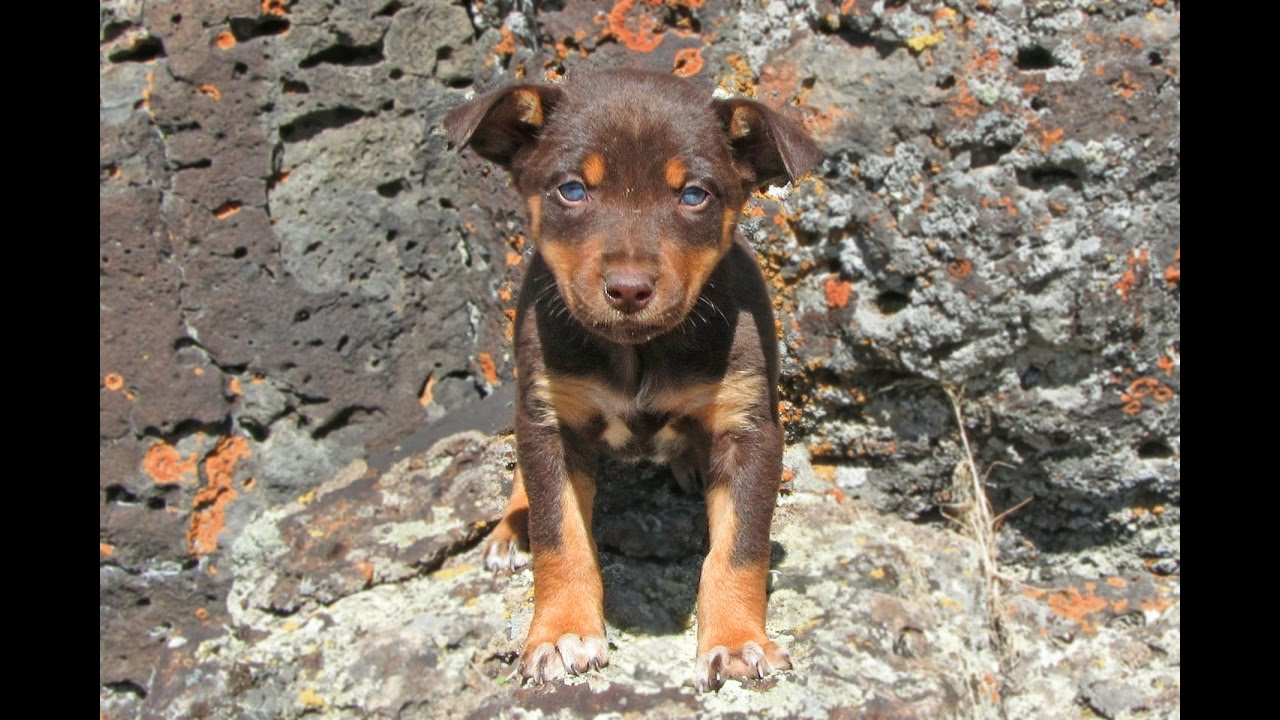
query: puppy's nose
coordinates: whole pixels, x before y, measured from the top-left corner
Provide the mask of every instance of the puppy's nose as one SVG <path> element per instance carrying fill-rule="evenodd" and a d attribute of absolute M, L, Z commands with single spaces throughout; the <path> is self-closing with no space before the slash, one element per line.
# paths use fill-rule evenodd
<path fill-rule="evenodd" d="M 647 306 L 653 295 L 654 281 L 646 272 L 632 269 L 620 269 L 606 273 L 604 281 L 605 296 L 612 307 L 626 315 L 638 312 Z"/>

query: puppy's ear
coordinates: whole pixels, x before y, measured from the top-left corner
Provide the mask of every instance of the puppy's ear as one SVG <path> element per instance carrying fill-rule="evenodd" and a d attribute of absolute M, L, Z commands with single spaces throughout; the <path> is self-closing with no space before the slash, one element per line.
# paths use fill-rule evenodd
<path fill-rule="evenodd" d="M 815 167 L 823 156 L 820 149 L 798 124 L 758 102 L 740 99 L 714 101 L 715 108 L 730 142 L 735 161 L 744 175 L 744 182 L 753 189 L 783 176 L 795 181 Z"/>
<path fill-rule="evenodd" d="M 553 112 L 563 93 L 559 88 L 542 85 L 514 85 L 485 94 L 450 111 L 444 119 L 444 125 L 451 143 L 459 150 L 469 146 L 482 157 L 508 168 L 517 152 L 533 142 L 537 133 Z"/>

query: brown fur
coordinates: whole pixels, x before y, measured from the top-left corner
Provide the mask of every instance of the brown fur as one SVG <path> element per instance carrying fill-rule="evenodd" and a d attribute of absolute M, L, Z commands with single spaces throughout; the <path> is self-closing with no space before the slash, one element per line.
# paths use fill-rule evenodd
<path fill-rule="evenodd" d="M 750 247 L 736 231 L 737 219 L 752 190 L 781 175 L 796 180 L 821 159 L 816 147 L 795 124 L 760 103 L 746 100 L 715 101 L 690 81 L 644 71 L 623 70 L 577 76 L 562 86 L 520 85 L 486 94 L 452 111 L 444 122 L 452 140 L 505 167 L 527 204 L 536 252 L 527 268 L 516 317 L 518 474 L 507 516 L 498 526 L 485 563 L 496 569 L 514 569 L 519 514 L 528 514 L 527 542 L 534 556 L 535 614 L 521 658 L 524 675 L 540 682 L 607 664 L 602 587 L 591 528 L 594 468 L 600 453 L 668 462 L 682 487 L 706 492 L 711 548 L 703 567 L 698 597 L 699 655 L 695 666 L 699 688 L 717 688 L 726 676 L 751 677 L 790 667 L 789 657 L 765 634 L 766 586 L 770 555 L 769 528 L 781 473 L 782 433 L 777 412 L 778 365 L 772 303 Z M 641 304 L 618 305 L 616 287 L 646 294 Z M 681 200 L 688 186 L 707 191 L 707 199 L 691 207 Z M 567 200 L 560 189 L 581 180 L 587 198 Z"/>

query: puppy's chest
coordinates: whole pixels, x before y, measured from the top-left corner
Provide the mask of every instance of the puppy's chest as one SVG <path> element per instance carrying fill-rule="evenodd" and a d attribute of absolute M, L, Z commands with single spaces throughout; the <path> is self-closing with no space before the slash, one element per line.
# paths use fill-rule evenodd
<path fill-rule="evenodd" d="M 597 443 L 615 455 L 628 459 L 649 459 L 665 463 L 696 447 L 699 442 L 718 434 L 738 432 L 747 429 L 768 410 L 768 398 L 763 379 L 756 373 L 738 372 L 717 378 L 689 379 L 679 383 L 648 384 L 630 392 L 595 378 L 567 375 L 546 375 L 535 386 L 536 406 L 543 422 L 567 428 L 586 441 Z"/>
<path fill-rule="evenodd" d="M 688 389 L 655 391 L 651 387 L 629 392 L 592 378 L 568 376 L 549 376 L 539 387 L 541 412 L 545 421 L 554 422 L 570 430 L 584 440 L 602 446 L 616 456 L 626 459 L 649 459 L 659 462 L 669 462 L 685 448 L 701 426 L 696 417 L 698 408 L 689 402 Z"/>

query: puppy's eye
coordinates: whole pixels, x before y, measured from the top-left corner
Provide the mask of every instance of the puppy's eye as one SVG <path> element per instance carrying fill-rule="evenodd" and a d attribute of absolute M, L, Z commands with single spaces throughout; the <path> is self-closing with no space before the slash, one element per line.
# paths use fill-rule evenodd
<path fill-rule="evenodd" d="M 684 188 L 680 197 L 680 204 L 689 207 L 699 207 L 708 199 L 709 193 L 704 189 L 691 185 Z"/>
<path fill-rule="evenodd" d="M 586 188 L 581 182 L 575 181 L 571 181 L 558 186 L 557 190 L 559 195 L 562 200 L 568 203 L 577 203 L 587 200 L 587 195 Z"/>

